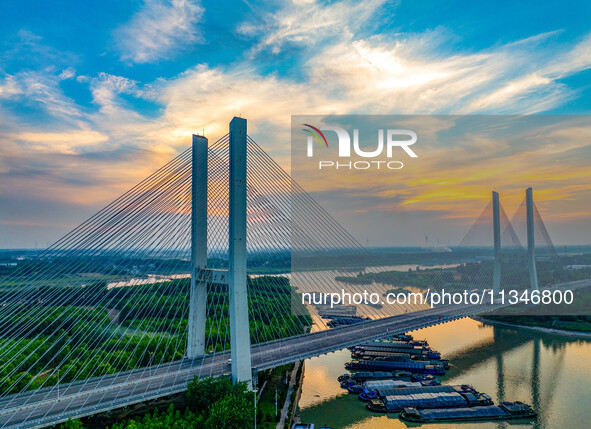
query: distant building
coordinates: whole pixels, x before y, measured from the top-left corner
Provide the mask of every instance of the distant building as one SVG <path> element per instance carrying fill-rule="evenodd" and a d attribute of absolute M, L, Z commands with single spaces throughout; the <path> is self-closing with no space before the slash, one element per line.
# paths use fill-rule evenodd
<path fill-rule="evenodd" d="M 591 268 L 591 265 L 574 264 L 572 265 L 568 265 L 564 268 L 569 269 L 576 269 Z"/>

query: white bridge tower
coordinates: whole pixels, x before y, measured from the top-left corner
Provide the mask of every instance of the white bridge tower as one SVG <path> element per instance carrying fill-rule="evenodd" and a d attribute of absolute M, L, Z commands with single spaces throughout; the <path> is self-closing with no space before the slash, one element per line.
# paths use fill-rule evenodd
<path fill-rule="evenodd" d="M 187 357 L 193 359 L 205 355 L 205 329 L 207 306 L 207 284 L 212 283 L 228 284 L 229 294 L 230 332 L 231 339 L 232 377 L 233 381 L 246 381 L 250 388 L 252 383 L 251 357 L 247 285 L 247 259 L 246 236 L 247 198 L 246 185 L 247 163 L 247 120 L 235 116 L 230 123 L 229 140 L 229 271 L 207 269 L 207 233 L 208 141 L 204 136 L 193 135 L 192 210 L 191 235 L 192 243 L 191 262 L 192 268 L 188 334 Z"/>

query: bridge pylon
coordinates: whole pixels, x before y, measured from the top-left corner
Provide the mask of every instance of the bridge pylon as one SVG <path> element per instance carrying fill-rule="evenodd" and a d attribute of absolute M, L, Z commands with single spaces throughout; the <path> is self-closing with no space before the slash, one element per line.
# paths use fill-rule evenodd
<path fill-rule="evenodd" d="M 500 208 L 499 195 L 497 191 L 492 191 L 493 226 L 494 259 L 493 278 L 493 291 L 496 292 L 500 291 L 501 267 L 501 253 Z"/>
<path fill-rule="evenodd" d="M 531 290 L 539 290 L 535 257 L 535 234 L 534 213 L 533 192 L 531 187 L 526 189 L 526 214 L 527 234 L 528 256 L 528 264 L 530 279 L 530 284 Z"/>
<path fill-rule="evenodd" d="M 230 169 L 229 180 L 229 269 L 228 277 L 229 285 L 229 304 L 231 339 L 232 376 L 233 382 L 246 381 L 251 389 L 252 384 L 251 351 L 248 306 L 247 283 L 247 250 L 246 246 L 247 190 L 247 124 L 246 119 L 234 117 L 230 123 L 229 136 L 229 165 Z"/>
<path fill-rule="evenodd" d="M 207 267 L 208 247 L 207 237 L 208 175 L 208 140 L 205 136 L 193 135 L 192 148 L 192 200 L 191 223 L 191 282 L 188 327 L 187 357 L 196 358 L 205 354 L 205 332 L 207 308 L 207 277 L 202 274 Z"/>

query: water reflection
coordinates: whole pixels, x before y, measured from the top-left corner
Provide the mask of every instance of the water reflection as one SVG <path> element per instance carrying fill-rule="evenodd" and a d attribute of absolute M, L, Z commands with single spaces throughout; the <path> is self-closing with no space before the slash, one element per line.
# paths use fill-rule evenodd
<path fill-rule="evenodd" d="M 431 429 L 459 427 L 469 429 L 531 428 L 542 429 L 591 427 L 591 378 L 591 343 L 585 340 L 531 331 L 493 327 L 468 319 L 414 332 L 415 339 L 425 338 L 446 357 L 450 358 L 451 368 L 442 380 L 446 384 L 471 383 L 479 390 L 490 394 L 497 403 L 506 400 L 519 400 L 531 404 L 539 413 L 538 419 L 530 422 L 525 421 L 424 425 Z M 404 428 L 408 425 L 398 420 L 396 414 L 381 415 L 369 412 L 362 402 L 339 387 L 336 377 L 345 371 L 343 365 L 351 358 L 348 349 L 328 355 L 312 359 L 307 362 L 300 407 L 303 420 L 335 428 Z"/>

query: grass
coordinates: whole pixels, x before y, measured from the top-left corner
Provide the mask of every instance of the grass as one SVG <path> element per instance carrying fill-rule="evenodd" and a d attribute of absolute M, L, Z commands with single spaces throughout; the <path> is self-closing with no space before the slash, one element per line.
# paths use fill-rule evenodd
<path fill-rule="evenodd" d="M 275 428 L 280 415 L 281 410 L 285 401 L 288 386 L 285 382 L 286 378 L 286 373 L 289 374 L 293 368 L 293 364 L 288 364 L 270 370 L 259 379 L 259 388 L 266 381 L 265 387 L 257 404 L 259 409 L 259 416 L 262 420 L 258 426 L 262 429 L 270 429 Z M 275 417 L 275 393 L 277 390 L 277 420 Z"/>

